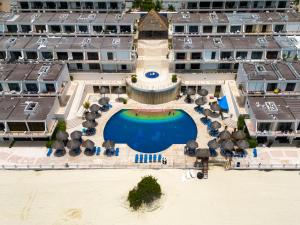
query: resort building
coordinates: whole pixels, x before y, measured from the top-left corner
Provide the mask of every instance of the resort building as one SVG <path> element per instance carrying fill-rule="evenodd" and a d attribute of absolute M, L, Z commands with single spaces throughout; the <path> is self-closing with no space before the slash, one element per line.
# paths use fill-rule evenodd
<path fill-rule="evenodd" d="M 271 97 L 248 97 L 246 104 L 246 108 L 250 117 L 245 121 L 250 135 L 253 137 L 257 138 L 259 143 L 266 143 L 271 144 L 275 141 L 290 143 L 294 140 L 300 138 L 300 97 L 275 96 Z"/>
<path fill-rule="evenodd" d="M 77 70 L 81 71 L 86 70 L 91 70 L 101 72 L 129 72 L 134 70 L 136 57 L 132 37 L 13 37 L 5 36 L 0 39 L 0 59 L 10 62 L 48 62 L 52 61 L 65 62 L 68 64 L 70 70 Z"/>
<path fill-rule="evenodd" d="M 267 96 L 271 96 L 284 95 L 282 96 L 300 95 L 300 62 L 278 62 L 276 63 L 242 63 L 239 68 L 236 82 L 243 95 L 248 96 L 256 96 L 260 95 Z"/>
<path fill-rule="evenodd" d="M 192 13 L 186 12 L 176 13 L 171 15 L 172 31 L 173 35 L 209 36 L 214 35 L 253 35 L 258 34 L 269 35 L 273 34 L 275 35 L 298 34 L 300 31 L 300 13 L 293 11 L 289 11 L 287 12 L 272 12 L 262 13 L 264 12 L 256 13 L 218 13 L 214 12 L 208 13 Z"/>
<path fill-rule="evenodd" d="M 88 13 L 84 14 L 80 13 L 22 13 L 18 14 L 10 13 L 3 13 L 0 17 L 0 33 L 7 35 L 44 35 L 85 36 L 122 35 L 129 35 L 133 34 L 134 30 L 135 15 L 131 14 L 106 14 Z"/>

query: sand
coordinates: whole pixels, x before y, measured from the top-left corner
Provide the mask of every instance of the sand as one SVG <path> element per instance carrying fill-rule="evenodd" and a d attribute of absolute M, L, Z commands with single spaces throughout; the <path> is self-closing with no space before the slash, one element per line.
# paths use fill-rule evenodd
<path fill-rule="evenodd" d="M 270 172 L 256 171 L 225 171 L 220 168 L 213 168 L 209 173 L 209 179 L 205 180 L 190 179 L 186 181 L 182 181 L 183 170 L 107 170 L 63 171 L 0 171 L 0 224 L 11 225 L 25 225 L 29 224 L 40 225 L 93 225 L 99 224 L 110 225 L 161 224 L 184 225 L 220 225 L 293 225 L 300 224 L 300 176 L 298 171 L 274 171 Z M 140 212 L 132 212 L 126 203 L 126 194 L 143 176 L 150 174 L 156 176 L 161 184 L 164 195 L 158 208 L 152 211 Z"/>

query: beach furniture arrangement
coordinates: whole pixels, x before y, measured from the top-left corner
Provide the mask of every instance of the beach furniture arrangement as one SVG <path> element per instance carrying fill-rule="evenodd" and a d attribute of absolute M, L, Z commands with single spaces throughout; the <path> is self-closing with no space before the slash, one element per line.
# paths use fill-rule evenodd
<path fill-rule="evenodd" d="M 162 155 L 160 153 L 158 156 L 158 162 L 161 162 L 162 159 Z"/>
<path fill-rule="evenodd" d="M 135 156 L 135 163 L 138 163 L 139 159 L 139 157 L 137 153 Z"/>
<path fill-rule="evenodd" d="M 257 155 L 257 149 L 255 147 L 253 150 L 253 157 L 255 157 L 256 159 Z"/>
<path fill-rule="evenodd" d="M 115 152 L 115 156 L 119 156 L 119 148 L 116 148 Z"/>
<path fill-rule="evenodd" d="M 148 163 L 148 155 L 146 153 L 144 156 L 144 163 Z"/>
<path fill-rule="evenodd" d="M 153 156 L 153 162 L 156 162 L 157 160 L 157 155 L 155 153 Z"/>
<path fill-rule="evenodd" d="M 135 154 L 134 162 L 137 163 L 149 163 L 147 162 L 151 163 L 162 162 L 163 157 L 160 153 L 157 157 L 157 154 L 137 154 L 139 153 Z M 117 153 L 117 148 L 116 151 Z"/>
<path fill-rule="evenodd" d="M 100 155 L 101 149 L 100 147 L 96 147 L 96 155 Z"/>

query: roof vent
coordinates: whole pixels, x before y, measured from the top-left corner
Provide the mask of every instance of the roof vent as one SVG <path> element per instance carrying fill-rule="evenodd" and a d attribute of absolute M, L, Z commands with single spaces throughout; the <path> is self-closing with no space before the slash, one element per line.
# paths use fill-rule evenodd
<path fill-rule="evenodd" d="M 41 66 L 41 67 L 38 72 L 38 74 L 43 76 L 47 75 L 50 68 L 50 66 Z"/>
<path fill-rule="evenodd" d="M 86 47 L 90 46 L 91 42 L 91 38 L 84 38 L 81 44 L 81 47 Z"/>
<path fill-rule="evenodd" d="M 287 14 L 285 14 L 279 13 L 280 17 L 282 21 L 288 21 L 289 18 Z"/>
<path fill-rule="evenodd" d="M 251 17 L 252 19 L 257 20 L 259 19 L 259 15 L 256 14 L 252 14 Z"/>
<path fill-rule="evenodd" d="M 213 42 L 214 46 L 219 47 L 223 47 L 222 39 L 220 38 L 213 38 Z"/>
<path fill-rule="evenodd" d="M 6 45 L 5 43 L 6 48 L 13 47 L 11 46 L 15 45 L 17 38 L 13 37 L 11 38 L 9 38 L 6 43 Z"/>
<path fill-rule="evenodd" d="M 31 23 L 32 23 L 41 15 L 37 14 L 33 14 L 31 17 Z"/>
<path fill-rule="evenodd" d="M 267 72 L 264 66 L 262 65 L 255 65 L 256 72 L 259 74 L 264 74 L 262 73 Z"/>
<path fill-rule="evenodd" d="M 120 45 L 120 38 L 113 38 L 112 41 L 112 45 L 115 47 L 119 45 Z"/>
<path fill-rule="evenodd" d="M 85 14 L 81 14 L 77 19 L 78 20 L 87 22 L 91 22 L 91 21 L 95 20 L 96 16 L 96 14 L 90 14 L 86 16 Z"/>
<path fill-rule="evenodd" d="M 181 12 L 182 18 L 185 19 L 190 19 L 190 15 L 189 12 Z"/>
<path fill-rule="evenodd" d="M 26 105 L 24 111 L 26 113 L 32 113 L 36 111 L 38 107 L 38 102 L 28 101 L 25 102 Z"/>
<path fill-rule="evenodd" d="M 122 14 L 116 14 L 115 16 L 115 20 L 118 21 L 120 21 L 122 18 Z"/>
<path fill-rule="evenodd" d="M 211 22 L 213 23 L 217 23 L 218 21 L 219 20 L 217 15 L 216 12 L 212 12 L 214 13 L 209 13 L 209 17 Z"/>
<path fill-rule="evenodd" d="M 267 113 L 272 114 L 278 113 L 278 108 L 275 103 L 276 102 L 265 102 L 264 107 L 267 112 Z"/>
<path fill-rule="evenodd" d="M 47 38 L 44 38 L 40 37 L 37 42 L 38 46 L 39 44 L 38 49 L 39 49 L 47 46 L 47 42 L 48 42 Z"/>
<path fill-rule="evenodd" d="M 261 37 L 257 38 L 257 40 L 258 44 L 262 47 L 267 47 L 268 42 L 266 38 L 264 37 Z"/>
<path fill-rule="evenodd" d="M 65 21 L 68 17 L 69 14 L 62 14 L 59 16 L 60 20 Z"/>
<path fill-rule="evenodd" d="M 184 39 L 184 47 L 186 48 L 190 48 L 191 47 L 193 43 L 191 37 L 186 36 Z"/>

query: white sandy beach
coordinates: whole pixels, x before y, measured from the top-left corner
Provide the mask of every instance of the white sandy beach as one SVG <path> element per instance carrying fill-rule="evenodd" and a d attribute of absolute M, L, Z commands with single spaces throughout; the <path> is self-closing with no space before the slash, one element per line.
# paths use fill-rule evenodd
<path fill-rule="evenodd" d="M 299 212 L 300 204 L 300 176 L 298 171 L 274 171 L 270 172 L 248 171 L 225 171 L 220 168 L 213 168 L 209 173 L 209 179 L 205 180 L 194 179 L 183 182 L 181 178 L 183 170 L 96 170 L 74 171 L 44 171 L 40 172 L 28 171 L 0 171 L 0 224 L 11 225 L 25 225 L 29 224 L 36 225 L 91 225 L 102 224 L 106 225 L 115 224 L 130 225 L 141 224 L 145 225 L 152 224 L 192 225 L 196 224 L 215 225 L 293 225 L 300 224 L 300 216 Z M 161 207 L 151 212 L 136 213 L 129 210 L 125 201 L 127 192 L 139 181 L 141 177 L 150 174 L 156 176 L 161 184 L 165 195 L 161 202 Z"/>

